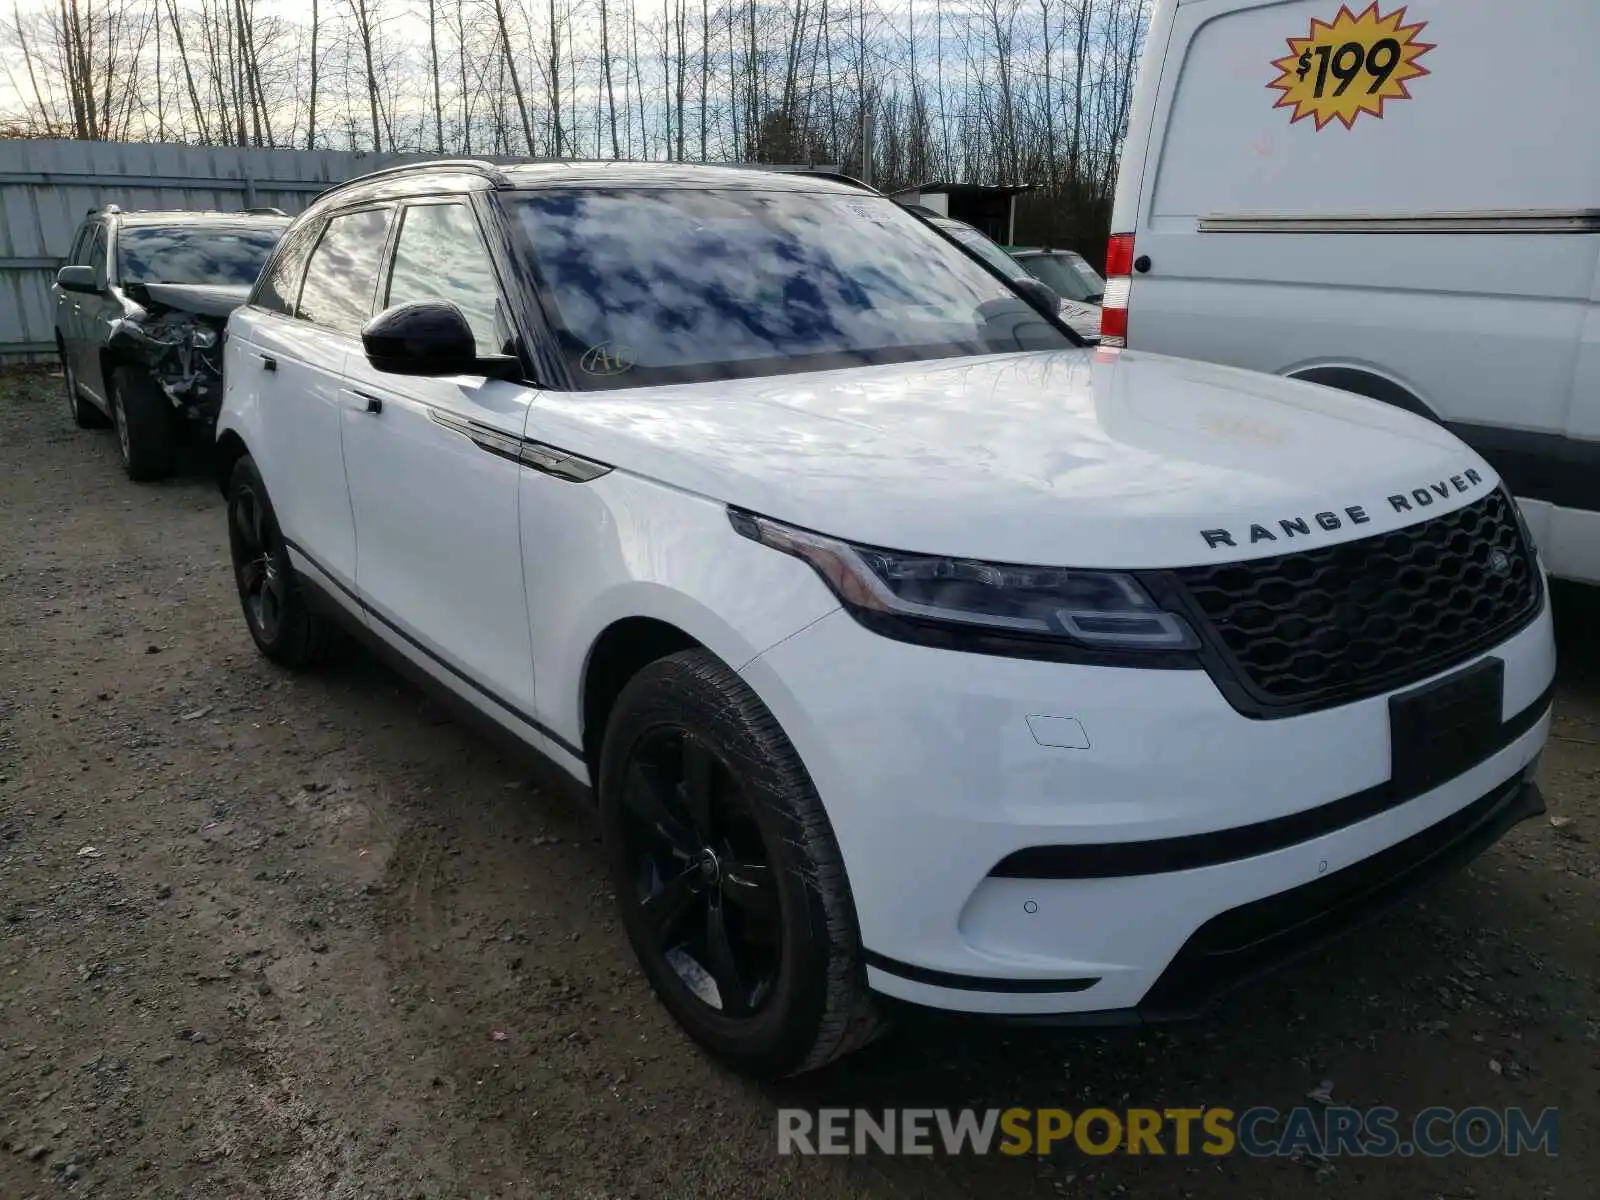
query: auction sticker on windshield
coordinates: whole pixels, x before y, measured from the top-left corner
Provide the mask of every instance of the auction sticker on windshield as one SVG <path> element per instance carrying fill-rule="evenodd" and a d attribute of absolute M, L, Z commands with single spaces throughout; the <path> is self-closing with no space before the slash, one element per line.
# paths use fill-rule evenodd
<path fill-rule="evenodd" d="M 584 372 L 593 375 L 619 375 L 631 369 L 636 363 L 636 357 L 630 346 L 608 341 L 590 346 L 579 359 L 579 366 Z"/>
<path fill-rule="evenodd" d="M 1386 102 L 1412 99 L 1406 82 L 1431 73 L 1416 61 L 1435 46 L 1417 40 L 1427 22 L 1405 23 L 1406 7 L 1382 15 L 1376 1 L 1357 16 L 1343 5 L 1330 23 L 1313 17 L 1307 36 L 1286 38 L 1290 53 L 1272 62 L 1280 75 L 1266 86 L 1282 93 L 1274 106 L 1294 109 L 1290 124 L 1313 117 L 1317 132 L 1336 119 L 1348 130 L 1363 112 L 1381 120 Z"/>

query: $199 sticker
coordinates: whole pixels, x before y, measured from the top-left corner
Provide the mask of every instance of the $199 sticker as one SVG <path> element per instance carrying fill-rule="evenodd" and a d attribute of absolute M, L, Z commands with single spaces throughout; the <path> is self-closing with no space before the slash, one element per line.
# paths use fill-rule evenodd
<path fill-rule="evenodd" d="M 1430 74 L 1415 61 L 1435 46 L 1416 40 L 1427 22 L 1404 24 L 1405 7 L 1381 15 L 1376 0 L 1358 16 L 1343 5 L 1330 23 L 1313 17 L 1308 36 L 1287 38 L 1289 54 L 1271 63 L 1281 74 L 1266 86 L 1282 93 L 1275 106 L 1294 109 L 1291 124 L 1311 116 L 1318 131 L 1337 118 L 1348 130 L 1363 112 L 1381 120 L 1385 102 L 1412 98 L 1405 81 Z"/>

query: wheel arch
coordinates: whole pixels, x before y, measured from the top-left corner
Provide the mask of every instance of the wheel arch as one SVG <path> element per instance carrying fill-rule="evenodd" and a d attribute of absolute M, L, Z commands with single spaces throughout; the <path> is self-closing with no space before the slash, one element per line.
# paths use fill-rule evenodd
<path fill-rule="evenodd" d="M 596 783 L 600 750 L 606 727 L 617 700 L 629 681 L 651 663 L 683 650 L 697 648 L 706 649 L 704 644 L 674 623 L 656 617 L 630 616 L 615 620 L 604 628 L 594 640 L 585 659 L 581 676 L 579 704 L 581 747 L 592 783 Z"/>
<path fill-rule="evenodd" d="M 218 436 L 214 453 L 214 463 L 215 477 L 219 490 L 226 496 L 234 465 L 242 458 L 249 455 L 250 451 L 243 438 L 233 429 L 224 429 Z"/>
<path fill-rule="evenodd" d="M 121 366 L 149 369 L 149 364 L 127 347 L 102 344 L 98 349 L 98 357 L 103 377 L 109 388 L 109 381 L 114 370 Z"/>
<path fill-rule="evenodd" d="M 1290 378 L 1331 387 L 1391 405 L 1437 423 L 1444 423 L 1439 414 L 1406 385 L 1386 375 L 1367 367 L 1344 364 L 1318 364 L 1292 368 L 1284 373 Z"/>

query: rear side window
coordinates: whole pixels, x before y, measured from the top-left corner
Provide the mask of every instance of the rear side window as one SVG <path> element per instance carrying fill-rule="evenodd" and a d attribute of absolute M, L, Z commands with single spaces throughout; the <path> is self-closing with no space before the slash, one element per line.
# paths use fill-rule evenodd
<path fill-rule="evenodd" d="M 331 218 L 309 261 L 295 313 L 295 317 L 337 332 L 355 335 L 370 315 L 392 209 L 368 209 Z"/>
<path fill-rule="evenodd" d="M 286 236 L 262 273 L 250 302 L 253 306 L 269 311 L 289 315 L 293 311 L 306 261 L 322 227 L 321 222 L 312 219 Z"/>
<path fill-rule="evenodd" d="M 88 258 L 88 251 L 92 241 L 94 226 L 86 224 L 80 228 L 75 238 L 67 259 L 68 263 L 74 265 L 86 265 Z"/>
<path fill-rule="evenodd" d="M 405 210 L 396 245 L 384 307 L 419 301 L 445 301 L 459 306 L 471 326 L 480 356 L 501 353 L 503 340 L 496 328 L 497 285 L 491 262 L 470 209 L 462 203 L 414 206 Z"/>
<path fill-rule="evenodd" d="M 103 281 L 106 279 L 107 254 L 107 234 L 104 226 L 95 226 L 93 237 L 87 254 L 86 264 L 94 269 L 97 278 Z"/>

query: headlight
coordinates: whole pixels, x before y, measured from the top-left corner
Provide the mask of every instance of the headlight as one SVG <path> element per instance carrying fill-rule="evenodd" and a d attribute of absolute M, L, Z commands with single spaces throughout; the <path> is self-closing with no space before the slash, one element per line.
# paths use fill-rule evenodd
<path fill-rule="evenodd" d="M 219 339 L 218 333 L 209 327 L 197 326 L 192 329 L 191 336 L 193 346 L 200 349 L 208 349 L 215 346 Z"/>
<path fill-rule="evenodd" d="M 1199 641 L 1181 616 L 1161 609 L 1134 576 L 1120 572 L 1006 565 L 861 547 L 730 508 L 730 520 L 739 534 L 809 562 L 852 614 L 880 632 L 900 637 L 916 627 L 964 630 L 976 636 L 1110 652 L 1187 652 L 1199 648 Z"/>

